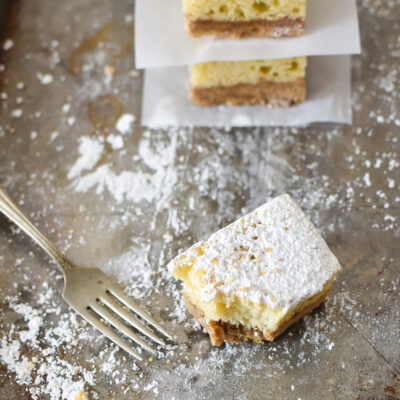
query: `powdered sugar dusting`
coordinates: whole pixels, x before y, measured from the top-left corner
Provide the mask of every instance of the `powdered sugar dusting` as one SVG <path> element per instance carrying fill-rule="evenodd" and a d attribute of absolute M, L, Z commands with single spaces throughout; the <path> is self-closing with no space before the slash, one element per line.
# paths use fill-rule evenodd
<path fill-rule="evenodd" d="M 174 159 L 177 150 L 176 145 L 179 131 L 172 137 L 172 141 L 166 146 L 155 151 L 149 149 L 150 141 L 150 131 L 143 133 L 144 139 L 140 144 L 139 152 L 142 162 L 152 169 L 152 172 L 136 172 L 129 170 L 117 172 L 110 163 L 103 164 L 98 163 L 105 150 L 103 138 L 81 137 L 79 148 L 79 157 L 70 169 L 67 176 L 72 182 L 73 186 L 77 192 L 87 192 L 93 188 L 98 195 L 108 191 L 119 205 L 123 200 L 136 202 L 145 201 L 150 202 L 160 195 L 160 188 L 168 188 L 176 183 L 176 172 L 171 168 L 164 168 Z M 112 145 L 112 149 L 117 151 L 123 149 L 123 141 L 120 136 L 109 135 L 106 140 Z"/>
<path fill-rule="evenodd" d="M 335 256 L 331 253 L 322 237 L 302 211 L 288 195 L 283 195 L 269 202 L 212 235 L 207 241 L 198 243 L 172 261 L 169 265 L 171 272 L 188 263 L 192 268 L 206 271 L 202 280 L 206 285 L 195 289 L 197 298 L 207 302 L 214 298 L 218 292 L 244 297 L 255 303 L 266 303 L 274 309 L 281 308 L 286 310 L 296 307 L 298 303 L 320 292 L 326 282 L 340 270 L 340 266 Z"/>
<path fill-rule="evenodd" d="M 132 125 L 135 121 L 136 119 L 134 115 L 128 113 L 124 113 L 118 120 L 115 126 L 116 129 L 122 134 L 126 134 L 132 132 Z"/>
<path fill-rule="evenodd" d="M 57 324 L 51 328 L 47 327 L 45 332 L 41 332 L 46 318 L 56 311 L 51 305 L 52 289 L 48 288 L 42 298 L 41 303 L 47 307 L 34 308 L 15 297 L 8 299 L 10 307 L 26 321 L 26 328 L 11 330 L 8 336 L 2 336 L 0 343 L 0 360 L 7 365 L 10 371 L 16 374 L 16 381 L 21 385 L 27 385 L 31 398 L 35 400 L 47 396 L 51 399 L 74 400 L 75 394 L 88 385 L 94 385 L 93 373 L 79 365 L 59 358 L 56 351 L 61 347 L 75 346 L 80 342 L 76 335 L 81 329 L 83 323 L 78 321 L 75 313 L 64 314 L 64 318 Z M 30 349 L 29 353 L 23 352 L 23 346 Z M 82 339 L 87 335 L 83 334 Z"/>
<path fill-rule="evenodd" d="M 52 75 L 48 73 L 41 74 L 43 73 L 39 72 L 38 71 L 37 76 L 36 74 L 37 78 L 41 83 L 41 84 L 46 85 L 50 85 L 53 81 L 54 79 Z"/>
<path fill-rule="evenodd" d="M 104 145 L 97 140 L 89 137 L 84 136 L 79 139 L 80 143 L 79 146 L 79 157 L 69 171 L 67 176 L 69 180 L 78 177 L 84 170 L 91 170 L 97 163 L 100 159 L 103 153 L 104 149 Z"/>

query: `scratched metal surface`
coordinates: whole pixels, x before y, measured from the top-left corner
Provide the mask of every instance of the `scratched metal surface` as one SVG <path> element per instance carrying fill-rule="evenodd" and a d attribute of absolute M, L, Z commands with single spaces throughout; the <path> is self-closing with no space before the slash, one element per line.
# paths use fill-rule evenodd
<path fill-rule="evenodd" d="M 77 157 L 79 137 L 101 135 L 114 129 L 115 122 L 122 111 L 140 115 L 142 77 L 133 71 L 132 13 L 133 1 L 75 0 L 61 3 L 48 0 L 20 0 L 8 35 L 15 45 L 1 55 L 5 70 L 0 73 L 0 102 L 0 182 L 44 231 L 73 259 L 82 264 L 101 266 L 134 249 L 145 252 L 149 268 L 153 268 L 154 288 L 139 285 L 140 301 L 178 335 L 178 344 L 168 356 L 171 363 L 162 358 L 133 370 L 129 358 L 117 352 L 115 366 L 125 377 L 122 382 L 102 369 L 104 352 L 111 351 L 109 343 L 88 327 L 72 330 L 72 335 L 83 335 L 76 345 L 57 348 L 56 358 L 91 370 L 94 379 L 84 387 L 89 398 L 114 399 L 219 399 L 395 399 L 400 398 L 400 192 L 400 119 L 399 74 L 400 50 L 400 1 L 366 0 L 359 2 L 363 55 L 353 57 L 354 126 L 320 124 L 298 129 L 250 129 L 212 130 L 196 129 L 145 131 L 137 122 L 121 153 L 107 149 L 103 159 L 116 170 L 155 174 L 154 170 L 140 163 L 140 147 L 145 144 L 165 164 L 154 167 L 164 177 L 148 199 L 139 201 L 126 198 L 119 202 L 106 190 L 99 195 L 94 189 L 79 193 L 67 176 Z M 273 344 L 228 346 L 212 350 L 205 334 L 192 327 L 192 318 L 180 323 L 164 309 L 174 307 L 177 284 L 160 273 L 160 266 L 198 238 L 210 233 L 272 196 L 285 192 L 291 193 L 318 226 L 345 269 L 338 279 L 326 304 Z M 36 246 L 0 217 L 0 340 L 10 340 L 29 323 L 10 308 L 11 296 L 44 312 L 39 300 L 44 280 L 55 292 L 52 304 L 62 313 L 46 316 L 39 338 L 69 311 L 59 296 L 62 285 L 55 267 Z M 35 399 L 34 386 L 42 399 L 50 398 L 41 382 L 33 382 L 37 372 L 31 372 L 32 383 L 21 383 L 7 362 L 0 363 L 0 399 Z M 115 65 L 115 75 L 110 83 L 104 83 L 104 65 Z M 32 357 L 40 350 L 27 344 L 21 348 L 21 356 Z M 37 73 L 51 73 L 54 79 L 50 86 L 41 84 Z M 173 155 L 162 160 L 163 149 L 173 149 Z M 67 117 L 61 107 L 66 103 L 72 104 Z M 12 116 L 15 109 L 23 109 L 21 117 Z M 50 138 L 54 131 L 60 132 L 54 140 Z M 75 379 L 83 379 L 79 371 Z"/>

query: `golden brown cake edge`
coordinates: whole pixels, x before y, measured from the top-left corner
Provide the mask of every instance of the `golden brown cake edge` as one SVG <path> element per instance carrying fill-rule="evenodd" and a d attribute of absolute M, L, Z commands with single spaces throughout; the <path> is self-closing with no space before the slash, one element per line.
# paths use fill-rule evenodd
<path fill-rule="evenodd" d="M 299 103 L 305 100 L 306 94 L 306 89 L 305 78 L 299 78 L 297 79 L 285 82 L 261 81 L 255 84 L 245 83 L 241 83 L 230 86 L 221 85 L 208 87 L 192 87 L 190 94 L 190 100 L 195 103 L 201 106 L 213 106 L 223 104 L 236 105 L 256 105 L 278 107 L 285 107 Z"/>
<path fill-rule="evenodd" d="M 186 15 L 186 25 L 189 34 L 195 37 L 199 37 L 205 35 L 209 35 L 236 38 L 235 39 L 250 37 L 275 37 L 298 36 L 304 33 L 305 23 L 305 18 L 299 17 L 294 19 L 287 17 L 280 18 L 275 20 L 266 20 L 262 19 L 258 20 L 242 21 L 223 21 L 200 19 L 195 19 L 190 15 Z"/>
<path fill-rule="evenodd" d="M 324 292 L 313 302 L 303 309 L 294 314 L 292 317 L 281 325 L 275 331 L 267 330 L 262 331 L 255 328 L 250 328 L 240 324 L 239 325 L 235 325 L 222 321 L 208 321 L 205 317 L 204 313 L 195 305 L 190 300 L 185 293 L 182 293 L 185 305 L 190 314 L 204 327 L 209 334 L 213 346 L 220 346 L 225 341 L 232 343 L 237 343 L 251 340 L 257 342 L 261 342 L 265 340 L 272 341 L 280 335 L 292 325 L 297 322 L 306 315 L 310 313 L 324 301 L 328 294 L 328 292 Z"/>

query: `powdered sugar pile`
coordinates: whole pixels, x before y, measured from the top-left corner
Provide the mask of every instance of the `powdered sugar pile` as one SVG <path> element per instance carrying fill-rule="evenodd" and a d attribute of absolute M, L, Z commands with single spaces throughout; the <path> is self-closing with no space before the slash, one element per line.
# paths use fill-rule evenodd
<path fill-rule="evenodd" d="M 136 118 L 133 114 L 126 113 L 122 115 L 121 116 L 116 123 L 115 128 L 122 134 L 132 133 L 132 124 L 135 122 Z"/>
<path fill-rule="evenodd" d="M 18 384 L 27 386 L 32 399 L 42 399 L 44 395 L 48 395 L 51 399 L 59 399 L 74 400 L 74 395 L 87 385 L 94 385 L 93 373 L 79 365 L 59 357 L 58 352 L 59 348 L 74 348 L 89 335 L 82 328 L 85 324 L 78 320 L 75 313 L 66 313 L 56 326 L 44 328 L 44 321 L 49 319 L 53 313 L 59 313 L 61 309 L 52 307 L 54 305 L 51 300 L 53 293 L 52 288 L 47 288 L 39 302 L 38 308 L 34 308 L 27 304 L 23 303 L 17 298 L 8 298 L 10 307 L 23 318 L 26 324 L 26 328 L 19 329 L 14 327 L 7 336 L 2 336 L 0 344 L 0 360 L 8 366 L 9 370 L 15 374 Z M 46 289 L 46 281 L 42 287 Z M 27 353 L 25 348 L 30 349 Z"/>
<path fill-rule="evenodd" d="M 68 173 L 68 179 L 73 180 L 73 186 L 77 192 L 86 192 L 94 188 L 98 195 L 107 190 L 114 198 L 118 205 L 124 200 L 138 202 L 142 200 L 150 202 L 159 196 L 160 188 L 172 187 L 176 182 L 176 174 L 172 168 L 165 168 L 169 163 L 174 160 L 176 152 L 176 135 L 169 145 L 154 151 L 149 150 L 151 132 L 147 131 L 143 135 L 144 140 L 140 143 L 138 159 L 154 171 L 150 173 L 127 170 L 119 172 L 114 170 L 111 164 L 98 164 L 105 150 L 103 138 L 89 137 L 87 136 L 80 138 L 79 157 Z M 113 150 L 122 150 L 123 142 L 120 136 L 109 136 L 105 139 L 111 142 Z M 86 174 L 82 173 L 88 171 Z"/>
<path fill-rule="evenodd" d="M 90 137 L 84 137 L 79 138 L 79 154 L 80 156 L 72 167 L 69 171 L 67 176 L 69 180 L 80 176 L 82 172 L 86 170 L 90 170 L 97 164 L 101 157 L 103 153 L 104 149 L 104 145 L 100 141 L 91 139 Z"/>

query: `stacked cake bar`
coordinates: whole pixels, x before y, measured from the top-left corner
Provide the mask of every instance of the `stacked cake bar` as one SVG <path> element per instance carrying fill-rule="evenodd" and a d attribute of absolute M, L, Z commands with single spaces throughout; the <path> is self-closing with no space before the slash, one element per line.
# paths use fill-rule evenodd
<path fill-rule="evenodd" d="M 306 57 L 272 60 L 213 62 L 202 63 L 191 66 L 191 86 L 190 99 L 195 103 L 202 106 L 211 106 L 223 104 L 234 105 L 259 105 L 273 107 L 286 107 L 304 101 L 306 94 L 305 83 Z M 192 36 L 212 35 L 233 37 L 231 38 L 296 36 L 303 33 L 305 24 L 306 0 L 183 0 L 187 30 Z"/>
<path fill-rule="evenodd" d="M 194 36 L 210 35 L 221 36 L 228 36 L 233 38 L 254 37 L 269 37 L 296 36 L 303 33 L 305 24 L 306 6 L 306 0 L 194 0 L 184 0 L 184 11 L 186 19 L 187 31 Z"/>
<path fill-rule="evenodd" d="M 239 61 L 233 62 L 210 62 L 191 65 L 191 82 L 192 86 L 190 96 L 191 100 L 201 106 L 210 106 L 222 104 L 239 105 L 249 104 L 276 107 L 286 107 L 304 101 L 306 93 L 305 78 L 305 72 L 307 61 L 306 57 L 276 60 Z"/>
<path fill-rule="evenodd" d="M 136 0 L 135 47 L 137 68 L 147 69 L 144 79 L 142 123 L 148 127 L 171 126 L 292 126 L 324 121 L 346 123 L 351 122 L 350 65 L 349 54 L 358 54 L 360 50 L 356 0 L 173 0 Z M 164 24 L 167 14 L 171 23 Z"/>

